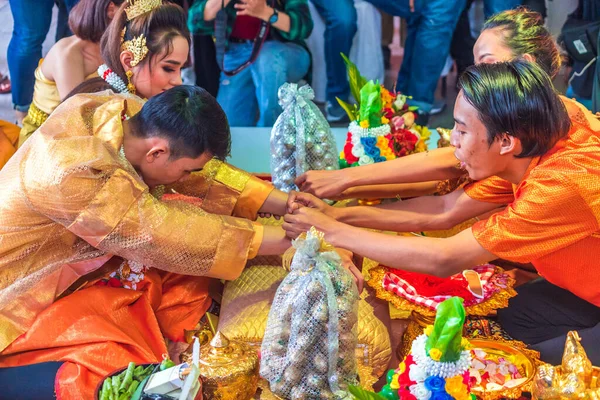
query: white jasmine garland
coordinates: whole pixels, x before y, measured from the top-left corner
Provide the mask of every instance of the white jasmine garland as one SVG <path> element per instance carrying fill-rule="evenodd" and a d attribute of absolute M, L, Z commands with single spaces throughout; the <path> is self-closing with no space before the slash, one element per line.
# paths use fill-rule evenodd
<path fill-rule="evenodd" d="M 391 129 L 389 125 L 385 124 L 375 128 L 368 128 L 366 129 L 361 127 L 356 121 L 352 121 L 349 126 L 349 131 L 352 136 L 352 140 L 353 144 L 356 136 L 359 142 L 361 137 L 373 137 L 384 136 L 390 133 Z"/>
<path fill-rule="evenodd" d="M 122 93 L 129 93 L 128 91 L 127 86 L 123 80 L 105 64 L 102 64 L 97 71 L 99 76 L 103 79 L 114 88 L 117 92 Z"/>
<path fill-rule="evenodd" d="M 437 376 L 445 379 L 464 374 L 469 369 L 471 362 L 471 353 L 467 350 L 462 351 L 459 359 L 454 362 L 439 362 L 432 359 L 426 354 L 425 348 L 428 335 L 422 334 L 413 341 L 411 352 L 413 356 L 416 366 L 424 371 L 426 376 Z"/>

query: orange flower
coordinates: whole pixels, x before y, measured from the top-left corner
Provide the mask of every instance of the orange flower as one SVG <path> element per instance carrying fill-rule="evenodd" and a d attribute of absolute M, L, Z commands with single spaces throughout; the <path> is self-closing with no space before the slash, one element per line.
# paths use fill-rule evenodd
<path fill-rule="evenodd" d="M 446 379 L 445 389 L 447 393 L 457 400 L 469 400 L 470 398 L 467 386 L 464 384 L 462 376 L 454 376 L 454 377 Z"/>

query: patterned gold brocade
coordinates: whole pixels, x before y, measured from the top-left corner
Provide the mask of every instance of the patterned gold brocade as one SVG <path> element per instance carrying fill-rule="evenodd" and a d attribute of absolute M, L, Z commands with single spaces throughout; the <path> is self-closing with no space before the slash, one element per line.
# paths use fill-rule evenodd
<path fill-rule="evenodd" d="M 181 201 L 163 202 L 151 195 L 147 187 L 126 159 L 119 155 L 123 135 L 121 116 L 124 110 L 131 116 L 140 110 L 143 100 L 131 95 L 116 95 L 109 91 L 96 94 L 75 96 L 58 107 L 34 136 L 25 143 L 0 172 L 0 252 L 0 352 L 28 328 L 34 319 L 74 282 L 101 267 L 114 255 L 153 267 L 183 275 L 200 275 L 232 280 L 240 274 L 249 255 L 258 247 L 256 230 L 262 232 L 256 223 L 230 216 L 245 191 L 243 173 L 223 164 L 220 183 L 208 177 L 196 177 L 195 182 L 207 191 L 202 192 L 203 208 L 219 211 L 221 215 L 210 214 L 198 207 Z M 236 177 L 230 188 L 227 177 L 229 168 Z M 254 205 L 239 205 L 256 214 L 258 206 Z M 265 184 L 265 193 L 271 189 Z"/>

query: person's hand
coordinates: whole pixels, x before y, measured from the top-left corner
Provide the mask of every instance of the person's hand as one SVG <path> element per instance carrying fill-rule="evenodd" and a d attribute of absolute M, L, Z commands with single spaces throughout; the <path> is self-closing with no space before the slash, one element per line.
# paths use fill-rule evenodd
<path fill-rule="evenodd" d="M 351 251 L 339 248 L 336 248 L 336 252 L 339 254 L 342 261 L 342 266 L 346 269 L 352 274 L 359 293 L 361 293 L 363 289 L 364 285 L 364 280 L 363 276 L 361 272 L 354 263 L 353 258 L 353 254 Z"/>
<path fill-rule="evenodd" d="M 293 239 L 297 237 L 301 234 L 310 230 L 310 228 L 314 226 L 319 231 L 323 232 L 325 235 L 325 240 L 334 245 L 331 240 L 331 233 L 335 232 L 337 227 L 344 224 L 340 223 L 333 218 L 313 208 L 306 207 L 302 207 L 294 210 L 293 214 L 286 214 L 284 217 L 284 222 L 282 226 L 285 231 L 287 236 Z"/>
<path fill-rule="evenodd" d="M 276 219 L 277 220 L 281 219 L 281 217 L 280 215 L 276 215 L 271 213 L 265 213 L 259 212 L 258 215 L 261 218 L 267 218 L 267 219 L 272 217 Z"/>
<path fill-rule="evenodd" d="M 297 209 L 304 207 L 314 208 L 334 218 L 334 212 L 333 208 L 323 201 L 314 195 L 307 193 L 292 191 L 289 192 L 288 197 L 286 204 L 286 213 L 291 214 Z"/>
<path fill-rule="evenodd" d="M 269 11 L 269 7 L 267 5 L 266 0 L 242 0 L 234 5 L 237 10 L 237 16 L 245 15 L 265 20 L 268 20 L 273 13 Z"/>
<path fill-rule="evenodd" d="M 344 172 L 340 171 L 330 171 L 315 170 L 304 173 L 295 180 L 296 185 L 304 192 L 307 192 L 321 198 L 326 198 L 333 199 L 342 194 L 347 187 L 347 184 L 343 176 Z"/>

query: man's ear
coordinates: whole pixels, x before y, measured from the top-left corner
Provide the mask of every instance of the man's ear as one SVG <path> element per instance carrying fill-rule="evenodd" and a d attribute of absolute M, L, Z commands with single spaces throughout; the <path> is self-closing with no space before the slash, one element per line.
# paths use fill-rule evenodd
<path fill-rule="evenodd" d="M 504 155 L 513 153 L 517 154 L 520 153 L 521 148 L 521 144 L 520 139 L 507 133 L 503 133 L 499 138 L 500 142 L 500 155 Z"/>
<path fill-rule="evenodd" d="M 170 156 L 170 152 L 168 144 L 166 140 L 159 138 L 151 138 L 150 141 L 151 141 L 150 145 L 150 149 L 146 152 L 145 158 L 147 163 L 152 163 L 156 161 L 161 160 L 165 157 L 167 158 Z"/>

